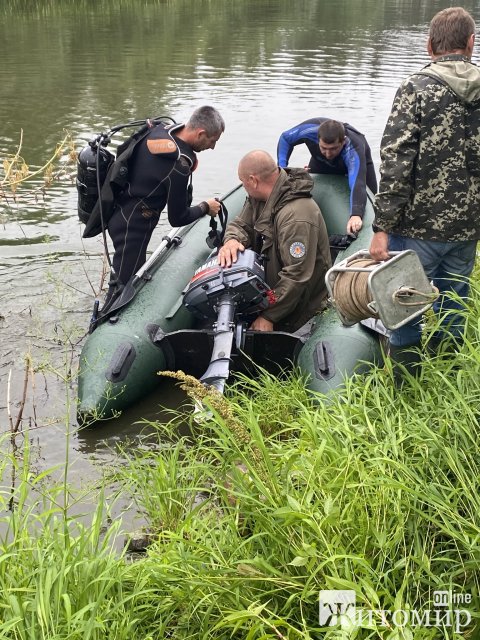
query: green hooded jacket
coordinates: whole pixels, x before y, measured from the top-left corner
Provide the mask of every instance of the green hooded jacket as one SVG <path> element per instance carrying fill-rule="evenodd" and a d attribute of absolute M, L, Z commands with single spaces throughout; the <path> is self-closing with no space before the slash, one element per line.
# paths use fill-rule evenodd
<path fill-rule="evenodd" d="M 282 170 L 266 203 L 247 197 L 243 210 L 235 220 L 228 225 L 224 240 L 236 239 L 249 248 L 265 255 L 266 281 L 275 292 L 276 302 L 260 315 L 274 323 L 274 329 L 293 332 L 326 306 L 327 292 L 325 281 L 325 273 L 331 265 L 329 243 L 326 226 L 318 206 L 312 197 L 313 180 L 305 170 L 296 168 Z"/>

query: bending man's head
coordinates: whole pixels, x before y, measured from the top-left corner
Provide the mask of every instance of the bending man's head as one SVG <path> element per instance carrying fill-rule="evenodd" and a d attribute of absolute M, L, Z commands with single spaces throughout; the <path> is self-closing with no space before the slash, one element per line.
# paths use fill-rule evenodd
<path fill-rule="evenodd" d="M 464 54 L 470 57 L 473 51 L 475 28 L 475 23 L 472 17 L 466 10 L 461 7 L 450 7 L 439 12 L 434 16 L 430 24 L 428 44 L 428 51 L 431 56 L 439 56 L 451 53 L 457 53 Z"/>
<path fill-rule="evenodd" d="M 262 150 L 253 150 L 245 155 L 240 161 L 238 167 L 238 176 L 249 196 L 259 200 L 267 200 L 278 178 L 279 173 L 279 169 L 275 161 L 270 154 Z"/>
<path fill-rule="evenodd" d="M 216 143 L 225 129 L 225 123 L 219 112 L 212 106 L 205 105 L 196 109 L 192 114 L 185 126 L 187 133 L 191 138 L 189 141 L 193 149 L 197 152 L 215 148 Z"/>
<path fill-rule="evenodd" d="M 340 154 L 345 144 L 345 129 L 343 123 L 333 120 L 327 120 L 319 126 L 318 134 L 318 138 L 320 153 L 328 160 L 332 160 Z"/>

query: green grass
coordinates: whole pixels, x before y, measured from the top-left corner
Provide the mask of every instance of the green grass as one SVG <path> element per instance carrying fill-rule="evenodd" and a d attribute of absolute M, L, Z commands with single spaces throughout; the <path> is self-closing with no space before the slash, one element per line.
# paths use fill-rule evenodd
<path fill-rule="evenodd" d="M 134 456 L 126 473 L 139 506 L 158 530 L 158 539 L 145 560 L 162 601 L 168 602 L 168 627 L 178 638 L 340 637 L 338 628 L 318 630 L 318 596 L 320 589 L 354 589 L 358 606 L 367 609 L 434 611 L 433 592 L 439 590 L 472 595 L 472 624 L 461 636 L 470 638 L 479 612 L 480 510 L 480 466 L 478 408 L 480 404 L 480 353 L 478 349 L 478 292 L 474 290 L 466 343 L 456 357 L 426 357 L 419 380 L 409 379 L 400 391 L 394 388 L 390 366 L 347 381 L 344 390 L 327 402 L 307 395 L 300 377 L 282 383 L 264 374 L 255 381 L 239 380 L 224 407 L 213 405 L 214 420 L 193 428 L 193 437 L 165 448 L 166 435 L 172 438 L 176 424 L 158 428 L 162 451 Z M 452 627 L 413 627 L 404 630 L 383 628 L 380 616 L 374 617 L 372 627 L 343 633 L 346 638 L 454 638 Z"/>
<path fill-rule="evenodd" d="M 210 398 L 211 418 L 201 424 L 191 420 L 191 435 L 180 438 L 178 426 L 184 415 L 166 425 L 157 425 L 158 445 L 128 454 L 128 463 L 118 469 L 116 480 L 131 495 L 150 525 L 155 540 L 146 554 L 133 560 L 119 550 L 120 523 L 104 526 L 109 514 L 101 492 L 92 522 L 72 517 L 61 506 L 70 490 L 32 472 L 27 455 L 19 470 L 13 513 L 8 511 L 9 488 L 0 493 L 3 527 L 0 539 L 0 639 L 241 638 L 380 638 L 385 639 L 478 638 L 480 537 L 480 465 L 478 408 L 480 404 L 479 291 L 474 289 L 468 315 L 467 340 L 457 356 L 426 357 L 419 379 L 408 379 L 401 390 L 394 388 L 390 366 L 347 380 L 344 389 L 326 402 L 307 393 L 302 379 L 295 375 L 282 382 L 262 373 L 256 380 L 239 379 L 225 400 Z M 472 595 L 472 623 L 457 635 L 451 625 L 384 627 L 379 613 L 359 628 L 318 627 L 318 596 L 321 589 L 354 589 L 359 609 L 434 611 L 433 592 L 439 590 Z M 8 459 L 2 475 L 8 478 Z"/>
<path fill-rule="evenodd" d="M 432 404 L 429 392 L 414 388 L 408 399 L 386 407 L 383 388 L 367 378 L 365 387 L 349 389 L 359 403 L 348 405 L 341 399 L 327 410 L 298 405 L 296 414 L 278 423 L 281 432 L 264 439 L 251 406 L 243 407 L 251 437 L 250 446 L 240 446 L 220 416 L 209 434 L 198 435 L 194 445 L 185 442 L 162 454 L 163 467 L 177 466 L 176 482 L 163 486 L 154 505 L 151 497 L 144 503 L 151 477 L 146 474 L 143 488 L 138 465 L 131 472 L 140 499 L 159 528 L 159 539 L 146 561 L 162 600 L 167 600 L 175 637 L 230 637 L 231 632 L 242 637 L 315 637 L 318 620 L 318 594 L 320 589 L 355 589 L 359 605 L 377 609 L 431 609 L 433 590 L 451 590 L 477 596 L 480 528 L 478 484 L 480 459 L 477 449 L 478 423 L 460 422 L 451 401 Z M 426 423 L 418 414 L 418 404 L 410 401 L 415 394 L 430 406 Z M 248 453 L 253 446 L 262 452 L 264 475 Z M 387 630 L 379 628 L 355 637 L 389 637 Z M 192 509 L 192 492 L 207 495 L 207 501 Z M 435 637 L 424 629 L 418 637 Z M 437 637 L 453 637 L 447 632 L 438 631 Z M 169 528 L 174 513 L 175 528 Z"/>
<path fill-rule="evenodd" d="M 18 640 L 61 639 L 133 638 L 143 615 L 143 599 L 149 588 L 141 582 L 142 576 L 132 571 L 132 567 L 117 550 L 118 523 L 105 530 L 104 523 L 107 518 L 106 503 L 102 494 L 98 494 L 98 506 L 94 514 L 87 518 L 69 517 L 62 505 L 65 488 L 49 478 L 49 471 L 36 476 L 30 468 L 27 446 L 14 493 L 14 509 L 9 509 L 10 489 L 2 486 L 0 493 L 0 637 Z M 2 479 L 6 479 L 6 472 L 10 464 L 19 464 L 6 457 L 3 462 Z"/>

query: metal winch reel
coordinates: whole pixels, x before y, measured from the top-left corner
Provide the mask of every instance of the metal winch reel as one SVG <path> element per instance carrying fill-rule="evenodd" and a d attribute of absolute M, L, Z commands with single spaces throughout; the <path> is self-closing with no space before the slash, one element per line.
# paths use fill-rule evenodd
<path fill-rule="evenodd" d="M 390 253 L 391 258 L 382 262 L 373 261 L 368 251 L 363 250 L 353 254 L 330 269 L 326 275 L 326 284 L 333 304 L 343 324 L 349 326 L 368 318 L 379 318 L 387 329 L 394 330 L 404 325 L 428 310 L 438 297 L 438 291 L 428 279 L 416 253 L 411 250 Z"/>

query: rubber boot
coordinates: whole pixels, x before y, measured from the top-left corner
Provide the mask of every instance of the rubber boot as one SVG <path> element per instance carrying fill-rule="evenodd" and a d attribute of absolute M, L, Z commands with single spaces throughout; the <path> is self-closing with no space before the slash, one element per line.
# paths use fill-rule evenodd
<path fill-rule="evenodd" d="M 409 345 L 401 346 L 389 345 L 389 356 L 392 362 L 392 366 L 395 386 L 399 388 L 403 385 L 405 372 L 415 378 L 419 376 L 420 370 L 419 366 L 422 360 L 422 354 L 419 348 L 421 343 L 417 343 Z"/>

